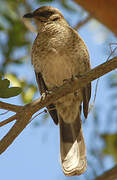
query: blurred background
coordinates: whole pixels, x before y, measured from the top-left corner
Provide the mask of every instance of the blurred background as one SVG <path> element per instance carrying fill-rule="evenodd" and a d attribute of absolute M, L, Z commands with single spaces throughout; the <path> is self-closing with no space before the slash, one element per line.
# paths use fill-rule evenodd
<path fill-rule="evenodd" d="M 37 87 L 35 76 L 31 62 L 31 50 L 32 44 L 36 36 L 36 34 L 30 31 L 25 25 L 22 19 L 23 15 L 43 5 L 49 5 L 58 8 L 72 27 L 77 27 L 75 26 L 89 17 L 90 12 L 86 11 L 78 4 L 78 0 L 76 2 L 72 0 L 14 0 L 0 0 L 0 83 L 5 79 L 9 79 L 11 87 L 21 87 L 3 96 L 1 91 L 1 96 L 0 101 L 7 102 L 18 105 L 22 105 L 30 102 L 40 96 Z M 59 129 L 53 122 L 48 113 L 43 113 L 34 119 L 17 138 L 13 143 L 0 157 L 0 178 L 6 180 L 27 180 L 37 179 L 60 180 L 66 180 L 70 177 L 65 177 L 61 169 L 60 163 L 59 140 Z M 83 175 L 75 177 L 71 177 L 72 180 L 89 180 L 94 179 L 105 171 L 113 167 L 117 161 L 117 122 L 116 124 L 117 116 L 117 73 L 116 70 L 100 78 L 96 95 L 96 99 L 93 107 L 86 121 L 82 115 L 84 136 L 87 148 L 87 155 L 88 165 L 87 170 Z M 110 49 L 110 43 L 117 43 L 117 39 L 114 30 L 103 25 L 103 21 L 97 21 L 93 15 L 93 13 L 90 18 L 78 28 L 78 32 L 84 40 L 89 50 L 92 68 L 106 61 L 113 49 L 117 48 L 117 44 L 113 44 Z M 5 126 L 0 129 L 0 137 L 1 139 L 13 124 L 13 123 Z M 92 84 L 92 97 L 90 104 L 92 105 L 95 96 L 96 80 Z M 8 117 L 13 114 L 9 112 L 7 114 L 0 116 L 0 121 Z M 115 51 L 114 56 L 117 56 L 117 51 Z M 6 111 L 0 110 L 0 114 Z M 19 92 L 22 88 L 22 93 Z"/>

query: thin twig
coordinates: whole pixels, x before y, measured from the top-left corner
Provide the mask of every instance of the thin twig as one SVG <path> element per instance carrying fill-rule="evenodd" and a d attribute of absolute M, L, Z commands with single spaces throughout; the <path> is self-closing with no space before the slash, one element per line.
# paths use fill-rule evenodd
<path fill-rule="evenodd" d="M 1 127 L 15 120 L 16 119 L 16 115 L 12 116 L 5 120 L 1 122 L 0 123 L 0 127 Z"/>
<path fill-rule="evenodd" d="M 36 34 L 38 33 L 38 32 L 35 27 L 36 26 L 33 26 L 31 22 L 25 18 L 21 18 L 21 19 L 25 25 L 29 30 L 30 31 Z"/>
<path fill-rule="evenodd" d="M 117 179 L 117 164 L 116 166 L 102 174 L 102 175 L 97 177 L 95 180 L 113 180 Z"/>
<path fill-rule="evenodd" d="M 9 111 L 8 110 L 2 113 L 0 113 L 0 116 L 7 114 Z"/>
<path fill-rule="evenodd" d="M 15 123 L 5 136 L 0 140 L 0 154 L 4 152 L 14 140 L 23 130 L 28 124 L 30 119 L 31 119 L 31 114 L 24 108 L 25 110 L 21 112 L 17 113 L 16 121 Z"/>
<path fill-rule="evenodd" d="M 47 110 L 45 109 L 41 112 L 40 112 L 37 114 L 32 118 L 31 119 L 29 122 L 29 123 L 33 120 L 38 116 L 43 113 L 47 113 Z"/>
<path fill-rule="evenodd" d="M 80 28 L 90 20 L 91 20 L 92 16 L 90 15 L 89 15 L 82 21 L 78 22 L 74 28 L 76 30 L 78 30 Z"/>
<path fill-rule="evenodd" d="M 98 77 L 96 84 L 95 92 L 94 97 L 92 104 L 90 104 L 88 112 L 89 110 L 89 112 L 93 109 L 95 102 L 97 93 L 99 81 L 100 79 Z M 111 45 L 116 45 L 117 46 L 117 43 L 111 43 L 109 44 L 111 52 L 106 61 L 105 61 L 106 63 L 113 54 L 114 56 L 114 54 L 117 49 L 117 48 L 116 46 L 112 51 Z"/>
<path fill-rule="evenodd" d="M 114 54 L 117 49 L 117 47 L 115 47 L 112 51 L 111 46 L 112 45 L 115 43 L 110 43 L 110 47 L 111 51 L 110 56 L 109 54 L 108 58 L 106 62 L 108 61 L 110 57 Z M 117 46 L 117 44 L 115 42 L 116 46 Z"/>
<path fill-rule="evenodd" d="M 16 112 L 19 111 L 20 108 L 22 108 L 22 106 L 16 105 L 11 104 L 0 101 L 0 109 L 4 109 L 10 111 Z"/>

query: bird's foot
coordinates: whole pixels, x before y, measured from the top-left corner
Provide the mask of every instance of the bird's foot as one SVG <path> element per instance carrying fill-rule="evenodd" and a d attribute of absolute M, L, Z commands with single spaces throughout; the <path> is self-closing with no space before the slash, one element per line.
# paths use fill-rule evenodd
<path fill-rule="evenodd" d="M 79 78 L 83 76 L 80 74 L 78 74 L 74 77 Z"/>
<path fill-rule="evenodd" d="M 71 79 L 64 79 L 63 82 L 63 84 L 67 83 L 68 81 L 69 83 Z"/>
<path fill-rule="evenodd" d="M 79 76 L 72 75 L 70 79 L 65 79 L 63 80 L 63 84 L 69 82 L 74 81 L 77 77 L 81 77 Z"/>
<path fill-rule="evenodd" d="M 72 75 L 71 80 L 72 81 L 73 81 L 81 77 L 81 75 L 79 74 L 75 75 Z"/>
<path fill-rule="evenodd" d="M 46 96 L 50 95 L 52 92 L 53 91 L 50 91 L 46 90 L 43 94 L 42 92 L 41 98 L 44 100 Z"/>
<path fill-rule="evenodd" d="M 52 91 L 54 91 L 59 87 L 55 86 L 50 90 Z"/>

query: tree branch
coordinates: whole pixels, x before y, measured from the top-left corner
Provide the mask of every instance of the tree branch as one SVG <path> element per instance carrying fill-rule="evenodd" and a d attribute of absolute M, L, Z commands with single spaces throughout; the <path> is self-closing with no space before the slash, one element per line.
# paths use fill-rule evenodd
<path fill-rule="evenodd" d="M 44 99 L 43 100 L 38 99 L 34 101 L 30 104 L 27 104 L 28 107 L 32 113 L 36 112 L 40 109 L 46 106 L 47 106 L 60 98 L 70 93 L 74 92 L 79 89 L 85 87 L 87 84 L 96 79 L 113 70 L 117 68 L 117 57 L 114 58 L 104 63 L 89 71 L 84 74 L 77 77 L 65 83 L 54 91 Z M 30 107 L 31 105 L 31 109 Z"/>
<path fill-rule="evenodd" d="M 50 94 L 44 97 L 43 96 L 40 98 L 24 106 L 19 106 L 13 105 L 6 103 L 0 102 L 0 107 L 1 109 L 5 109 L 16 112 L 15 118 L 16 120 L 16 122 L 10 130 L 2 139 L 0 142 L 0 154 L 5 151 L 8 147 L 14 140 L 22 131 L 27 125 L 30 121 L 31 118 L 34 113 L 54 102 L 60 98 L 70 93 L 74 92 L 79 89 L 86 86 L 86 84 L 90 83 L 92 81 L 117 68 L 117 57 L 116 57 L 104 63 L 89 71 L 84 74 L 69 80 L 60 87 L 55 90 Z M 14 116 L 10 118 L 14 120 Z"/>
<path fill-rule="evenodd" d="M 78 30 L 80 28 L 90 20 L 92 19 L 92 16 L 91 15 L 87 16 L 83 21 L 78 22 L 74 28 L 76 30 Z"/>
<path fill-rule="evenodd" d="M 30 21 L 25 18 L 21 18 L 21 19 L 25 25 L 29 30 L 30 31 L 36 34 L 38 34 L 38 31 L 37 31 L 35 26 L 32 25 Z"/>
<path fill-rule="evenodd" d="M 0 109 L 4 109 L 10 111 L 16 112 L 19 111 L 20 108 L 22 108 L 22 106 L 15 105 L 3 102 L 0 101 Z"/>
<path fill-rule="evenodd" d="M 12 116 L 5 120 L 1 122 L 0 123 L 0 127 L 1 127 L 15 120 L 16 118 L 15 114 L 14 116 Z"/>
<path fill-rule="evenodd" d="M 117 177 L 117 164 L 116 166 L 102 174 L 102 175 L 97 177 L 95 180 L 115 180 Z"/>

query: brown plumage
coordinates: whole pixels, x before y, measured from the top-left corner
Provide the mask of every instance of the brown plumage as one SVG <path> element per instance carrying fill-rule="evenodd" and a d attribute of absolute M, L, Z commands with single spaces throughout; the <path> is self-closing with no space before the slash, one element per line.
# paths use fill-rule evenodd
<path fill-rule="evenodd" d="M 41 94 L 45 92 L 53 89 L 62 85 L 65 79 L 69 79 L 73 76 L 82 74 L 90 69 L 90 64 L 88 51 L 86 46 L 84 42 L 76 31 L 70 27 L 59 10 L 55 8 L 47 6 L 45 6 L 35 10 L 33 13 L 29 13 L 24 16 L 26 18 L 33 18 L 37 26 L 38 34 L 33 44 L 32 51 L 32 63 L 34 67 L 37 81 L 39 88 Z M 86 118 L 88 114 L 88 106 L 91 94 L 91 84 L 88 84 L 87 86 L 77 92 L 69 94 L 61 98 L 57 101 L 47 107 L 51 116 L 56 124 L 60 123 L 59 124 L 60 128 L 60 143 L 61 163 L 64 174 L 69 176 L 82 174 L 86 169 L 87 164 L 86 159 L 86 149 L 82 132 L 81 121 L 81 105 L 83 101 L 83 111 Z"/>

